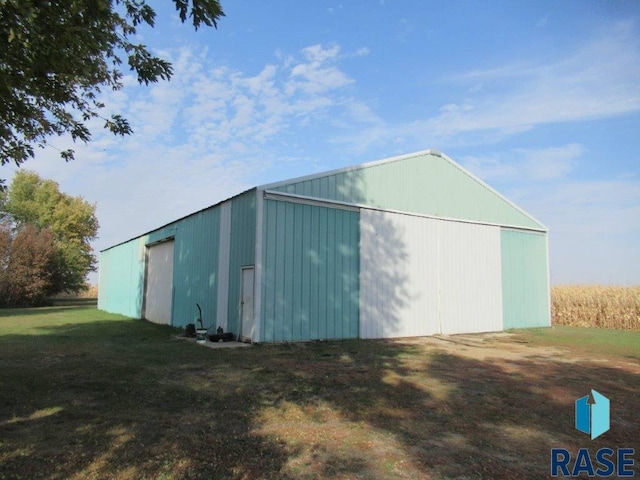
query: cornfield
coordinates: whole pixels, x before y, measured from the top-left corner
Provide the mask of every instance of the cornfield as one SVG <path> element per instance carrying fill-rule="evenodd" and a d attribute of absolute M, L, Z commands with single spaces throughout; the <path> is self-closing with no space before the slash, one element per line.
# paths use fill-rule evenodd
<path fill-rule="evenodd" d="M 89 299 L 98 297 L 98 285 L 92 284 L 87 284 L 87 290 L 78 292 L 62 293 L 55 296 L 54 298 L 59 300 L 74 299 Z"/>
<path fill-rule="evenodd" d="M 551 288 L 551 300 L 552 324 L 559 325 L 605 328 L 640 331 L 640 286 L 622 287 L 617 286 L 583 285 L 575 286 L 556 286 Z"/>
<path fill-rule="evenodd" d="M 97 298 L 98 296 L 98 285 L 96 285 L 92 284 L 88 286 L 88 290 L 83 292 L 78 293 L 78 298 Z"/>

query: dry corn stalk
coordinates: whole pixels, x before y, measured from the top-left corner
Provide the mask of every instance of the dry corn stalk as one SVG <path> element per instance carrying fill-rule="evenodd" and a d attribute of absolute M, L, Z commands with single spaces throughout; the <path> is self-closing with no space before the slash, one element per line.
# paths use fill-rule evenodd
<path fill-rule="evenodd" d="M 556 286 L 551 288 L 552 314 L 552 324 L 560 325 L 620 329 L 627 330 L 640 330 L 640 286 L 623 287 L 617 286 L 582 285 L 574 286 Z"/>

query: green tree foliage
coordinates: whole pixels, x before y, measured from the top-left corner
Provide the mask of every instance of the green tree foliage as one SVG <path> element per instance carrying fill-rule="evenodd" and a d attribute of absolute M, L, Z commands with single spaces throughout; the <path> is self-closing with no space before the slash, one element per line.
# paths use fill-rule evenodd
<path fill-rule="evenodd" d="M 42 305 L 49 296 L 56 293 L 56 284 L 60 263 L 60 259 L 55 237 L 50 228 L 40 229 L 33 225 L 27 224 L 18 228 L 14 236 L 6 221 L 0 228 L 0 306 L 8 307 L 17 306 L 31 306 Z"/>
<path fill-rule="evenodd" d="M 89 203 L 81 197 L 76 197 L 60 192 L 58 184 L 51 180 L 45 180 L 35 173 L 23 170 L 17 173 L 0 203 L 0 215 L 5 215 L 4 223 L 9 224 L 15 235 L 13 239 L 14 244 L 23 231 L 32 234 L 36 232 L 50 232 L 54 239 L 57 261 L 51 265 L 47 294 L 55 294 L 63 291 L 74 292 L 84 289 L 86 274 L 96 269 L 96 261 L 90 243 L 97 235 L 98 223 L 95 213 L 96 206 Z M 10 267 L 9 271 L 12 275 L 14 270 Z M 35 230 L 26 228 L 31 225 Z"/>
<path fill-rule="evenodd" d="M 136 42 L 137 27 L 142 24 L 154 27 L 155 11 L 143 0 L 0 0 L 0 158 L 2 165 L 11 162 L 19 165 L 34 155 L 34 146 L 45 147 L 50 136 L 68 134 L 75 140 L 90 141 L 91 134 L 86 124 L 91 118 L 103 118 L 105 127 L 115 134 L 126 135 L 132 131 L 127 120 L 118 114 L 104 117 L 99 113 L 105 106 L 98 97 L 103 88 L 117 90 L 122 88 L 122 68 L 124 61 L 137 75 L 138 81 L 145 84 L 170 79 L 173 73 L 171 63 L 152 54 L 145 45 Z M 202 25 L 217 27 L 217 20 L 224 15 L 218 0 L 172 0 L 183 24 L 189 17 L 196 31 Z M 67 150 L 60 153 L 65 160 L 73 159 L 73 150 Z"/>

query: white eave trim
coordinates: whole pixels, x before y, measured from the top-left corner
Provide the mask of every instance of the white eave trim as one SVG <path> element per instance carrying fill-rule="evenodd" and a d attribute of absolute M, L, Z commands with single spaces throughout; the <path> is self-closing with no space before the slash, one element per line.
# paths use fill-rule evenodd
<path fill-rule="evenodd" d="M 391 163 L 419 156 L 428 155 L 443 156 L 438 150 L 431 149 L 421 151 L 402 155 L 365 163 L 341 168 L 300 177 L 280 181 L 260 186 L 257 188 L 264 190 L 269 190 L 294 183 L 298 183 L 324 177 L 358 170 L 388 163 Z"/>
<path fill-rule="evenodd" d="M 495 223 L 464 219 L 425 214 L 385 208 L 364 204 L 345 202 L 282 192 L 265 190 L 263 199 L 305 204 L 310 205 L 354 211 L 358 211 L 362 209 L 393 213 L 416 217 L 427 218 L 445 221 L 461 223 L 491 226 L 518 231 L 525 231 L 541 233 L 547 233 L 547 229 Z"/>
<path fill-rule="evenodd" d="M 282 201 L 324 207 L 353 211 L 359 211 L 359 207 L 358 205 L 345 202 L 326 199 L 316 197 L 312 197 L 276 191 L 264 191 L 264 198 L 270 200 Z"/>
<path fill-rule="evenodd" d="M 515 204 L 499 192 L 465 168 L 463 167 L 445 154 L 438 152 L 437 155 L 448 161 L 450 163 L 457 168 L 500 198 L 513 208 L 532 220 L 536 223 L 541 226 L 541 231 L 548 231 L 548 228 L 544 224 L 527 212 Z M 537 229 L 531 228 L 532 231 Z"/>
<path fill-rule="evenodd" d="M 299 177 L 281 181 L 257 187 L 260 190 L 265 191 L 288 185 L 330 176 L 376 166 L 405 160 L 416 157 L 430 155 L 440 157 L 481 185 L 504 201 L 510 206 L 515 209 L 540 226 L 540 231 L 547 231 L 548 229 L 544 224 L 527 212 L 518 206 L 468 170 L 449 157 L 438 150 L 434 149 L 425 150 L 361 164 L 318 173 L 306 176 Z M 532 226 L 529 230 L 538 230 Z"/>

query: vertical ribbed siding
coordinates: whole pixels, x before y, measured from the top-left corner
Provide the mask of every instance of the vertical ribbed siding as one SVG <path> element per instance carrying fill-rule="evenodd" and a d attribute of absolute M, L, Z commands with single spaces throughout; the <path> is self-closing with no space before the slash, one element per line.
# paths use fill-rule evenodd
<path fill-rule="evenodd" d="M 216 325 L 217 301 L 217 289 L 220 210 L 218 206 L 185 218 L 176 224 L 174 263 L 174 303 L 172 325 L 177 326 L 184 326 L 189 323 L 193 323 L 198 314 L 196 303 L 201 304 L 204 326 Z"/>
<path fill-rule="evenodd" d="M 440 156 L 425 153 L 395 161 L 369 166 L 358 169 L 302 181 L 274 188 L 274 190 L 314 197 L 369 205 L 381 208 L 432 215 L 528 228 L 543 228 L 537 222 L 471 176 L 454 163 Z"/>
<path fill-rule="evenodd" d="M 256 190 L 254 189 L 236 197 L 231 200 L 231 228 L 229 266 L 229 274 L 227 330 L 235 334 L 239 332 L 240 297 L 241 291 L 241 270 L 243 266 L 250 266 L 255 264 L 256 213 Z"/>
<path fill-rule="evenodd" d="M 101 255 L 101 294 L 100 307 L 108 311 L 138 317 L 142 316 L 145 264 L 145 247 L 169 239 L 174 239 L 174 256 L 173 283 L 174 293 L 171 324 L 175 326 L 184 326 L 195 321 L 198 315 L 197 303 L 201 305 L 203 322 L 206 327 L 218 324 L 218 295 L 221 204 L 191 215 L 153 231 L 146 235 L 104 251 Z M 235 208 L 235 226 L 233 220 L 230 227 L 235 229 L 236 236 L 231 238 L 229 270 L 237 264 L 252 264 L 255 236 L 255 213 L 252 221 L 251 210 L 246 211 L 246 194 L 233 199 L 240 205 Z M 239 284 L 229 296 L 231 301 L 239 289 Z M 230 302 L 229 309 L 237 322 L 237 311 L 233 313 Z M 234 278 L 229 279 L 232 288 Z"/>
<path fill-rule="evenodd" d="M 439 332 L 438 299 L 438 220 L 363 209 L 360 213 L 360 334 L 361 338 L 383 338 L 432 335 Z"/>
<path fill-rule="evenodd" d="M 231 242 L 231 202 L 224 202 L 220 207 L 219 249 L 218 258 L 218 276 L 217 299 L 217 306 L 216 325 L 222 327 L 224 331 L 228 331 L 228 327 L 227 323 L 228 315 L 229 285 L 229 265 Z"/>
<path fill-rule="evenodd" d="M 498 331 L 502 330 L 502 292 L 501 269 L 501 240 L 499 227 L 441 221 L 439 232 L 440 258 L 439 264 L 440 276 L 440 315 L 441 333 L 446 334 L 469 333 Z"/>
<path fill-rule="evenodd" d="M 143 294 L 144 268 L 145 253 L 144 246 L 144 238 L 138 238 L 101 252 L 100 256 L 99 277 L 99 289 L 98 308 L 111 313 L 117 313 L 135 318 L 140 318 L 141 314 Z"/>
<path fill-rule="evenodd" d="M 358 212 L 280 201 L 264 200 L 263 265 L 261 319 L 261 341 L 270 342 L 341 338 L 356 338 L 358 334 Z"/>
<path fill-rule="evenodd" d="M 502 260 L 503 302 L 503 325 L 505 329 L 550 326 L 549 293 L 546 234 L 541 234 L 503 229 L 501 233 Z"/>
<path fill-rule="evenodd" d="M 496 227 L 439 220 L 400 214 L 361 209 L 360 293 L 360 335 L 364 338 L 378 338 L 494 331 L 502 330 L 502 290 L 500 260 L 500 228 Z"/>

